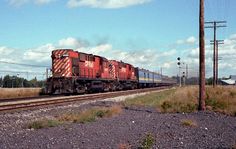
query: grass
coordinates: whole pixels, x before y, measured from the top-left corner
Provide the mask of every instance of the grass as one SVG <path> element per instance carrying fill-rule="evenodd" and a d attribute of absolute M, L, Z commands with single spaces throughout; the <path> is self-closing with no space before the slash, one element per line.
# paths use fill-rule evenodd
<path fill-rule="evenodd" d="M 30 97 L 39 96 L 42 91 L 42 89 L 40 88 L 0 88 L 0 100 L 3 99 L 18 98 Z"/>
<path fill-rule="evenodd" d="M 53 127 L 63 124 L 66 122 L 73 123 L 84 123 L 93 122 L 97 120 L 95 119 L 101 118 L 105 118 L 112 117 L 121 113 L 122 112 L 122 108 L 119 106 L 113 106 L 111 107 L 105 107 L 99 108 L 97 107 L 85 110 L 79 113 L 67 113 L 60 116 L 58 116 L 53 119 L 48 119 L 38 120 L 33 122 L 29 124 L 27 128 L 32 129 L 30 128 L 36 129 L 40 129 L 44 128 Z"/>
<path fill-rule="evenodd" d="M 96 119 L 101 118 L 108 117 L 112 117 L 112 116 L 120 114 L 122 111 L 121 107 L 119 106 L 113 106 L 109 108 L 105 107 L 101 108 L 93 108 L 86 110 L 83 111 L 79 113 L 69 113 L 63 114 L 63 115 L 58 117 L 58 120 L 61 121 L 67 121 L 75 123 L 79 122 L 80 123 L 94 122 Z"/>
<path fill-rule="evenodd" d="M 125 106 L 135 105 L 136 106 L 149 106 L 154 107 L 158 105 L 160 105 L 161 101 L 165 100 L 165 99 L 173 94 L 176 90 L 177 89 L 173 89 L 169 90 L 163 91 L 157 93 L 153 93 L 142 96 L 141 96 L 134 98 L 128 99 L 123 102 Z"/>
<path fill-rule="evenodd" d="M 26 128 L 33 129 L 31 128 L 36 129 L 40 129 L 44 128 L 53 127 L 57 126 L 61 124 L 62 123 L 57 120 L 44 119 L 42 120 L 38 120 L 33 122 L 27 125 L 29 126 Z"/>
<path fill-rule="evenodd" d="M 236 87 L 226 87 L 218 86 L 220 87 L 216 87 L 215 89 L 208 87 L 206 91 L 206 105 L 211 109 L 214 111 L 220 112 L 231 115 L 236 116 Z"/>
<path fill-rule="evenodd" d="M 197 111 L 198 103 L 198 86 L 186 86 L 188 87 L 184 87 L 161 92 L 153 93 L 124 101 L 125 106 L 135 105 L 138 106 L 149 106 L 154 107 L 165 113 L 168 112 L 168 113 L 185 112 L 187 113 Z M 207 86 L 206 89 L 206 105 L 208 110 L 212 110 L 213 111 L 231 115 L 236 117 L 236 88 L 234 87 L 219 86 L 215 88 L 211 87 L 212 86 Z"/>
<path fill-rule="evenodd" d="M 197 127 L 197 123 L 193 120 L 187 119 L 183 119 L 182 121 L 181 119 L 181 124 L 185 126 L 193 127 Z"/>
<path fill-rule="evenodd" d="M 152 134 L 148 133 L 148 135 L 147 133 L 145 137 L 141 142 L 141 147 L 140 145 L 139 149 L 151 149 L 155 142 L 155 140 Z"/>

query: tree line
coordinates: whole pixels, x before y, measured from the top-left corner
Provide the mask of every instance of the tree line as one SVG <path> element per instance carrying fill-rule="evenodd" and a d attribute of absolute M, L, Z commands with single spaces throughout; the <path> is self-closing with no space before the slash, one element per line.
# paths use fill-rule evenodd
<path fill-rule="evenodd" d="M 0 78 L 0 87 L 5 88 L 12 88 L 29 87 L 40 87 L 40 88 L 45 86 L 45 80 L 37 80 L 37 78 L 36 77 L 30 80 L 28 80 L 24 78 L 16 76 L 12 75 L 14 76 L 7 75 L 5 76 Z"/>

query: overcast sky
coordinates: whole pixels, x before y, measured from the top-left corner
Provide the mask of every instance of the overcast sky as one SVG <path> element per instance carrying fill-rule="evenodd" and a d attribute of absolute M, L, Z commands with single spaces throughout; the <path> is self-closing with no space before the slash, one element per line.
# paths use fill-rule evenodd
<path fill-rule="evenodd" d="M 198 76 L 198 28 L 199 0 L 1 0 L 0 4 L 0 76 L 6 74 L 6 71 L 32 72 L 27 75 L 41 77 L 45 71 L 45 67 L 29 67 L 3 63 L 1 61 L 6 62 L 20 63 L 41 66 L 51 66 L 51 51 L 57 48 L 71 48 L 80 51 L 108 57 L 106 58 L 120 60 L 133 64 L 135 66 L 144 68 L 155 71 L 160 71 L 161 66 L 163 69 L 163 73 L 170 76 L 176 76 L 178 72 L 176 58 L 181 56 L 181 61 L 189 65 L 189 74 L 192 76 Z M 217 39 L 225 39 L 225 44 L 219 47 L 219 76 L 223 76 L 227 77 L 232 74 L 236 74 L 236 14 L 236 0 L 205 0 L 205 21 L 223 20 L 227 20 L 227 28 L 221 28 L 217 29 Z M 206 29 L 206 73 L 207 77 L 212 76 L 212 46 L 208 43 L 213 37 L 213 29 Z M 36 76 L 35 72 L 41 74 Z M 23 76 L 23 72 L 18 74 Z"/>

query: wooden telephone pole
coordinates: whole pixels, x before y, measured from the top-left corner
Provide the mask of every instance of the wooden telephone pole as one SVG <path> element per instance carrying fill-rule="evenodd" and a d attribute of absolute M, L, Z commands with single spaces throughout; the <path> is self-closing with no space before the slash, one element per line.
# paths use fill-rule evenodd
<path fill-rule="evenodd" d="M 215 54 L 216 58 L 215 59 L 215 64 L 216 62 L 215 67 L 215 72 L 216 82 L 215 82 L 217 86 L 218 84 L 218 63 L 219 59 L 218 54 L 219 52 L 218 51 L 219 47 L 218 49 L 219 45 L 220 44 L 224 44 L 224 40 L 216 40 L 215 43 L 216 41 L 216 46 L 215 50 L 216 48 Z M 214 41 L 211 40 L 212 41 L 210 41 L 212 45 L 214 45 Z"/>
<path fill-rule="evenodd" d="M 215 87 L 217 83 L 217 76 L 216 78 L 217 73 L 216 70 L 217 72 L 216 66 L 217 68 L 217 61 L 218 61 L 216 57 L 216 51 L 217 53 L 216 47 L 217 49 L 216 36 L 216 29 L 221 27 L 225 27 L 227 26 L 221 23 L 226 23 L 226 21 L 213 21 L 211 22 L 204 22 L 207 24 L 211 24 L 211 26 L 207 26 L 204 28 L 213 28 L 214 30 L 214 39 L 213 43 L 214 41 L 213 45 L 214 44 L 213 48 L 214 46 L 213 53 L 213 87 Z"/>
<path fill-rule="evenodd" d="M 205 85 L 205 50 L 204 27 L 204 0 L 200 0 L 199 20 L 199 105 L 198 109 L 200 110 L 204 110 L 206 109 L 205 104 L 205 99 L 206 95 L 205 90 L 206 92 Z"/>

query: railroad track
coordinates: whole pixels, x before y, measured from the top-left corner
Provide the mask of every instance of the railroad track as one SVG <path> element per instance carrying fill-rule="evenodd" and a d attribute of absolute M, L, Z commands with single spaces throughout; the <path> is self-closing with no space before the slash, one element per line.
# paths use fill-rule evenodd
<path fill-rule="evenodd" d="M 4 101 L 5 102 L 0 102 L 0 111 L 6 111 L 22 109 L 26 109 L 36 107 L 52 105 L 57 105 L 65 103 L 73 102 L 77 101 L 94 100 L 98 100 L 100 99 L 111 98 L 126 95 L 141 93 L 159 90 L 168 88 L 166 87 L 159 87 L 157 88 L 151 88 L 132 90 L 122 91 L 94 94 L 79 95 L 73 96 L 67 96 L 51 97 L 46 98 L 46 97 L 39 99 L 31 98 L 33 99 L 28 98 L 23 100 L 18 99 L 14 101 L 8 101 L 10 102 Z"/>
<path fill-rule="evenodd" d="M 39 95 L 41 96 L 27 97 L 14 98 L 10 98 L 0 99 L 0 103 L 9 102 L 15 102 L 25 100 L 36 100 L 44 98 L 48 98 L 63 97 L 64 96 L 65 98 L 65 95 Z"/>

